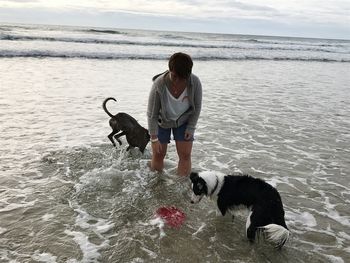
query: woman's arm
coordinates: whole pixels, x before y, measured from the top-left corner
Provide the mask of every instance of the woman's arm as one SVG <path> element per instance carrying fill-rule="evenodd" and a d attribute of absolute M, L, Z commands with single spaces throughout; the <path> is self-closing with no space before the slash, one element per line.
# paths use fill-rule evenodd
<path fill-rule="evenodd" d="M 193 102 L 194 100 L 194 112 L 189 119 L 187 127 L 186 132 L 191 134 L 193 135 L 200 115 L 202 104 L 202 88 L 201 83 L 198 77 L 195 76 L 193 85 L 194 93 Z"/>
<path fill-rule="evenodd" d="M 157 87 L 156 82 L 155 82 L 152 87 L 149 95 L 147 112 L 148 122 L 148 126 L 149 134 L 152 136 L 156 136 L 158 133 L 158 122 L 160 107 L 160 101 L 159 94 L 157 91 Z"/>

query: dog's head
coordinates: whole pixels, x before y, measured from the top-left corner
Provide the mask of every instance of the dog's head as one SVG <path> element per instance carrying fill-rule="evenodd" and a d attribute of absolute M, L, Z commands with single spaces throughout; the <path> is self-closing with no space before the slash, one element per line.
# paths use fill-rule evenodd
<path fill-rule="evenodd" d="M 140 136 L 139 143 L 139 147 L 141 152 L 144 153 L 144 151 L 146 147 L 150 140 L 150 136 L 148 130 L 142 127 L 143 131 L 143 132 Z"/>
<path fill-rule="evenodd" d="M 142 127 L 142 133 L 139 133 L 143 135 L 140 135 L 140 139 L 141 139 L 143 145 L 146 146 L 150 140 L 151 136 L 150 138 L 149 132 L 148 130 Z"/>
<path fill-rule="evenodd" d="M 146 138 L 147 144 L 149 142 L 151 137 L 150 136 L 149 132 L 146 128 L 145 140 Z"/>
<path fill-rule="evenodd" d="M 198 173 L 193 171 L 190 175 L 190 179 L 192 183 L 192 189 L 193 193 L 191 199 L 191 203 L 197 203 L 201 200 L 203 196 L 207 196 L 211 198 L 217 195 L 218 193 L 221 189 L 224 179 L 225 175 L 219 172 L 211 171 L 203 171 Z"/>
<path fill-rule="evenodd" d="M 198 173 L 194 172 L 193 171 L 190 175 L 190 179 L 192 183 L 192 190 L 193 192 L 191 198 L 191 203 L 197 203 L 201 200 L 204 195 L 208 195 L 208 189 L 206 181 L 201 177 L 200 177 Z"/>

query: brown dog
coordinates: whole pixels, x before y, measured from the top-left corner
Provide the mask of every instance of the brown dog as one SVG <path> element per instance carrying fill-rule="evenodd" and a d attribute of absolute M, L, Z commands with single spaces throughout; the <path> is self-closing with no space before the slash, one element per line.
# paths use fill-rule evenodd
<path fill-rule="evenodd" d="M 134 147 L 138 147 L 141 152 L 143 153 L 147 145 L 150 140 L 150 136 L 147 129 L 143 127 L 131 116 L 126 113 L 120 113 L 113 115 L 108 111 L 106 107 L 106 103 L 110 100 L 116 101 L 116 98 L 110 97 L 105 99 L 102 106 L 104 110 L 111 118 L 109 123 L 113 131 L 107 136 L 115 147 L 116 145 L 113 138 L 117 140 L 120 146 L 122 143 L 119 138 L 124 135 L 126 136 L 126 139 L 129 145 L 127 151 Z"/>

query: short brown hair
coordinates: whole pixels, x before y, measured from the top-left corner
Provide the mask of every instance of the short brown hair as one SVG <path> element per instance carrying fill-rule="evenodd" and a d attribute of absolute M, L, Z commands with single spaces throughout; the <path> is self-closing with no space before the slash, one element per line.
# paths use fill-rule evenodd
<path fill-rule="evenodd" d="M 170 57 L 168 65 L 170 71 L 174 71 L 178 76 L 178 77 L 186 79 L 190 77 L 192 71 L 193 63 L 192 59 L 189 55 L 184 53 L 179 52 L 174 54 Z"/>

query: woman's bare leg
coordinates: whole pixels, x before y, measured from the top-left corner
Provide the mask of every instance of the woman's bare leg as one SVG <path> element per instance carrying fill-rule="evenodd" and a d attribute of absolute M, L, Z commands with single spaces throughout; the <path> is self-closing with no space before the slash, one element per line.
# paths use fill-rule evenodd
<path fill-rule="evenodd" d="M 156 171 L 160 172 L 163 170 L 164 166 L 164 160 L 167 150 L 167 144 L 161 144 L 158 142 L 156 143 L 152 143 L 152 158 L 150 166 L 150 168 L 152 171 Z"/>
<path fill-rule="evenodd" d="M 191 155 L 193 142 L 191 141 L 176 141 L 176 147 L 179 158 L 178 167 L 177 171 L 178 175 L 183 176 L 187 176 L 190 174 L 191 170 Z"/>

